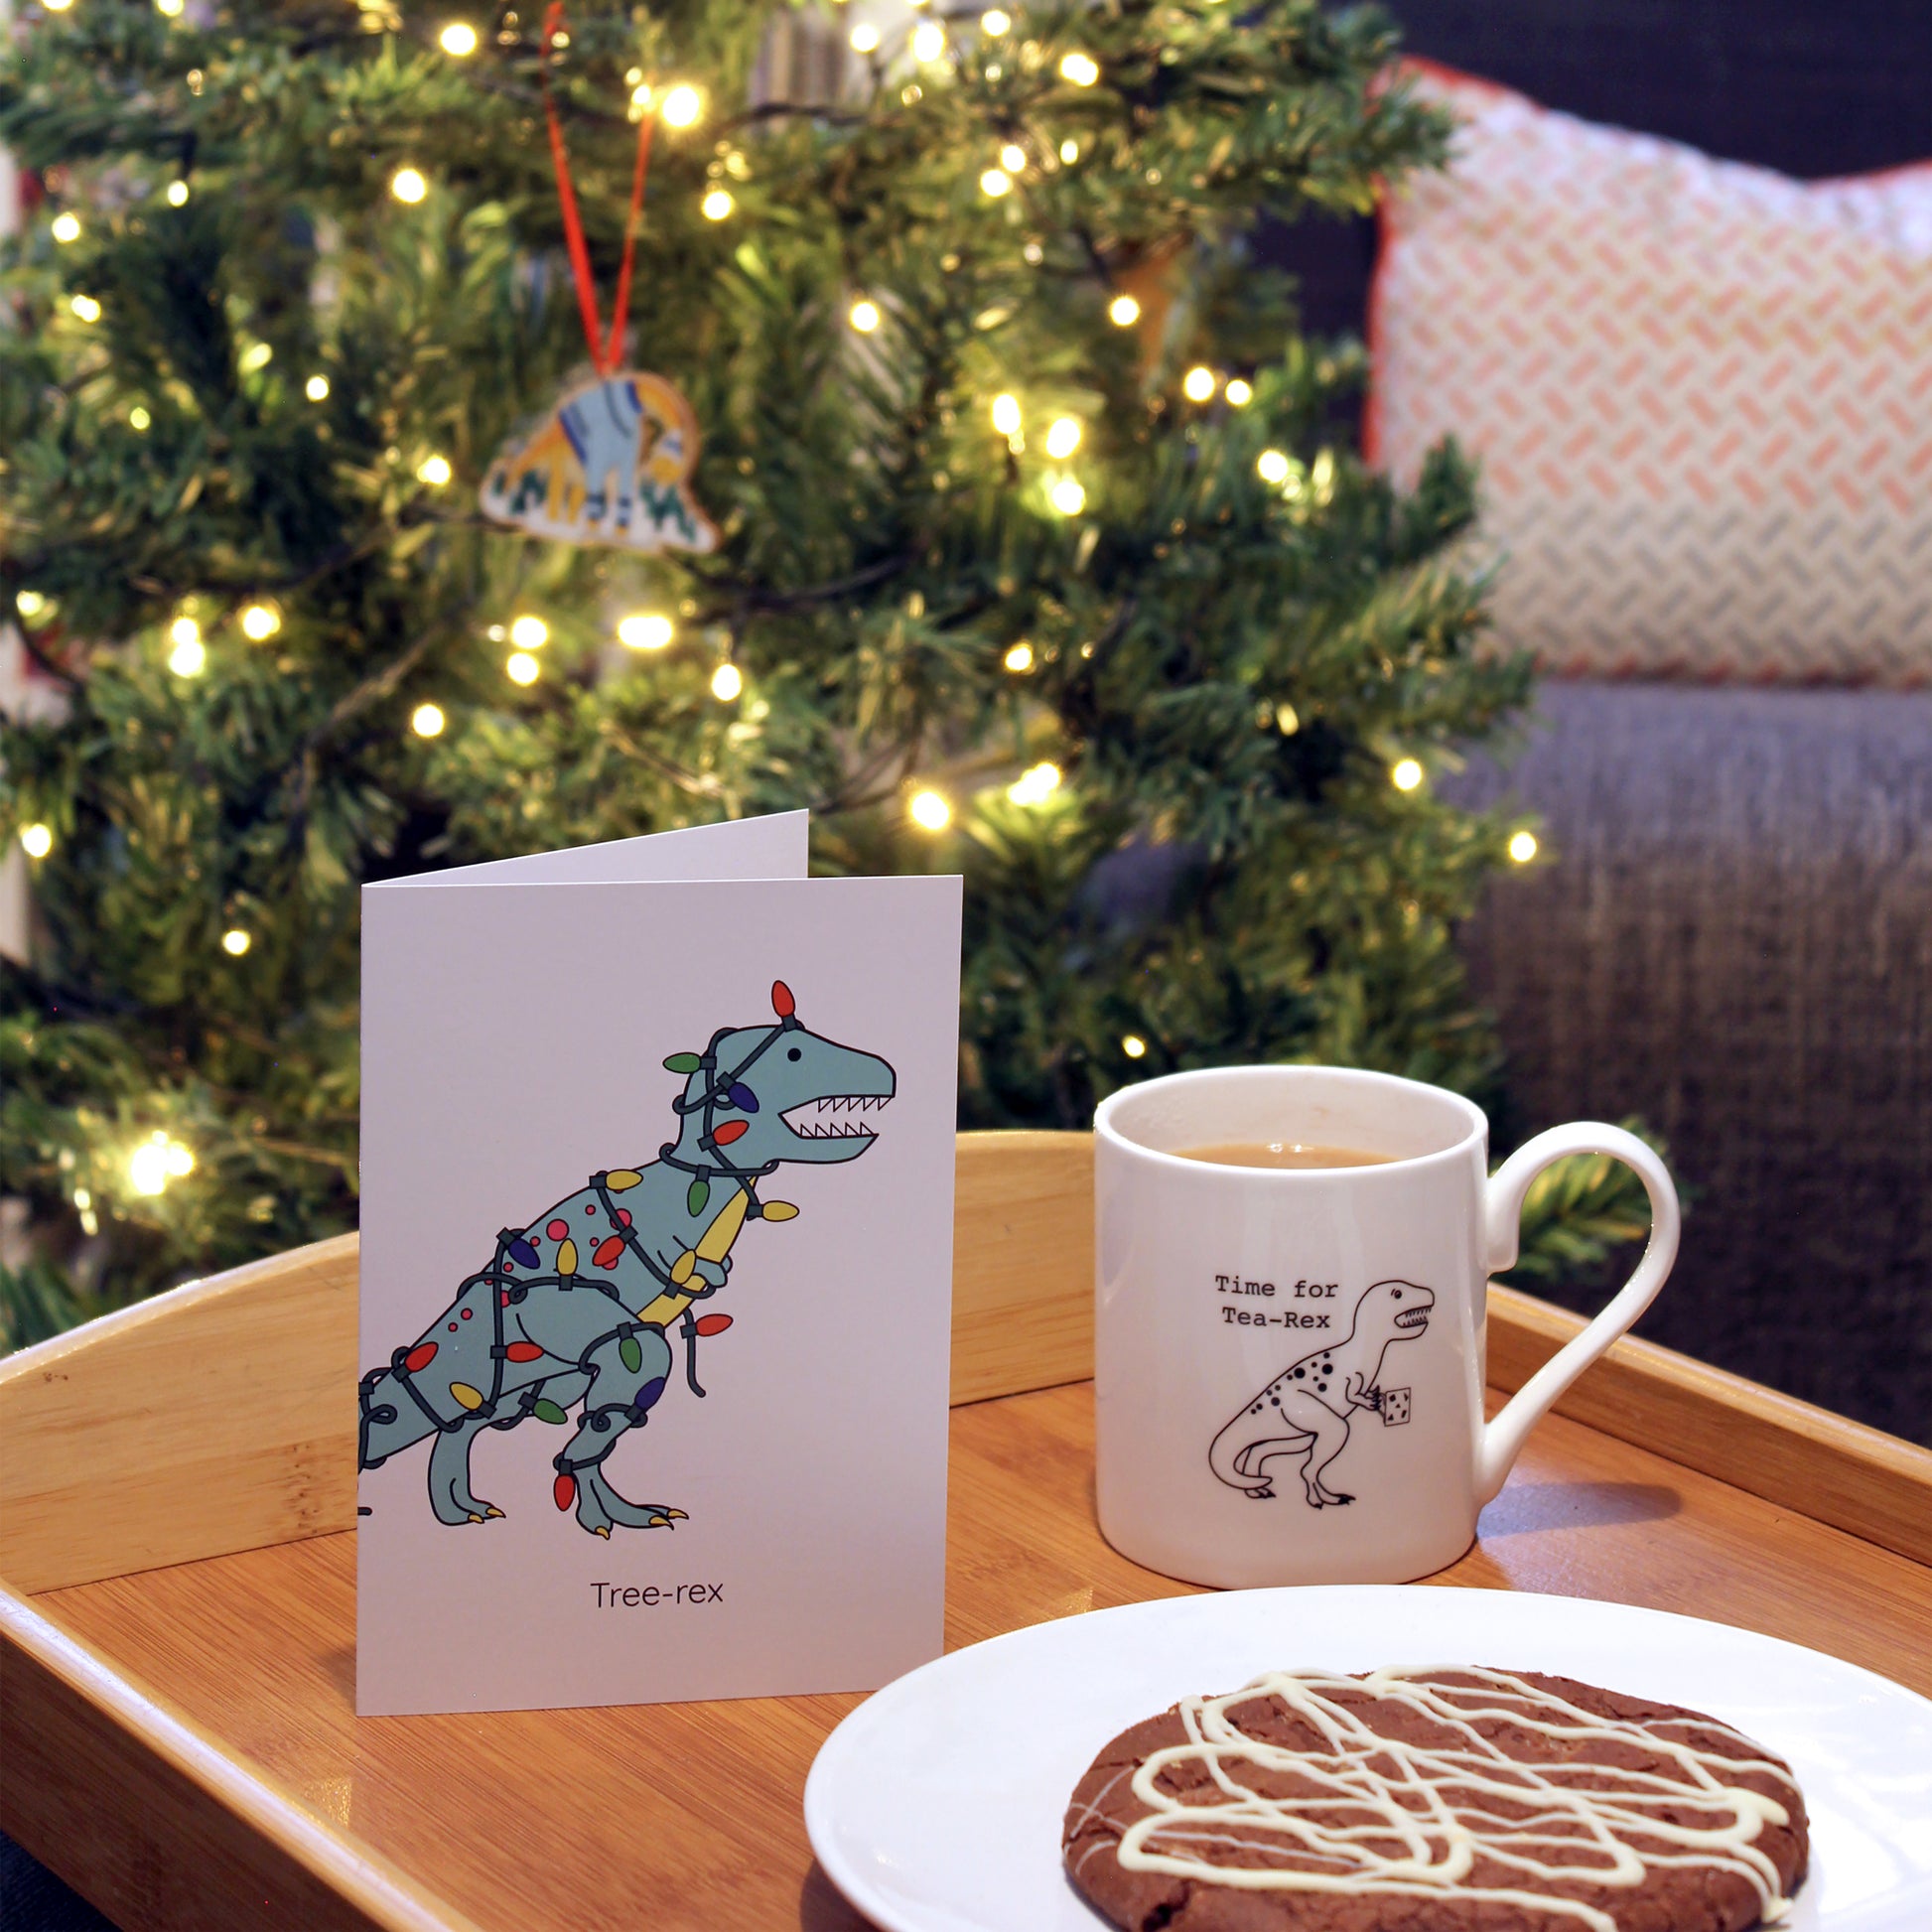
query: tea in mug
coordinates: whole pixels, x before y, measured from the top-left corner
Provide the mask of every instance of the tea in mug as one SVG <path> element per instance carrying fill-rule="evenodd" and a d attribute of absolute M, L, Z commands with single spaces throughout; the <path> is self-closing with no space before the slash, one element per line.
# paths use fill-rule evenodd
<path fill-rule="evenodd" d="M 1174 1150 L 1177 1157 L 1224 1166 L 1284 1170 L 1308 1170 L 1353 1168 L 1387 1164 L 1396 1157 L 1356 1149 L 1284 1140 L 1269 1142 L 1226 1142 Z"/>

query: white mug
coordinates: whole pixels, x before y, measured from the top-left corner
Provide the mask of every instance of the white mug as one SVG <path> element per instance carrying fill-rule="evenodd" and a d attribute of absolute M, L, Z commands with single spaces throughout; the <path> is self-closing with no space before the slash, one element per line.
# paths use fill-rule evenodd
<path fill-rule="evenodd" d="M 1286 1065 L 1189 1071 L 1117 1091 L 1095 1113 L 1097 1505 L 1105 1538 L 1133 1561 L 1181 1580 L 1222 1587 L 1407 1582 L 1453 1563 L 1473 1542 L 1479 1508 L 1498 1492 L 1529 1432 L 1577 1376 L 1634 1322 L 1666 1279 L 1679 1246 L 1680 1205 L 1664 1163 L 1633 1135 L 1603 1123 L 1573 1123 L 1538 1135 L 1488 1176 L 1486 1116 L 1471 1102 L 1443 1089 L 1377 1072 Z M 1484 1424 L 1486 1280 L 1516 1261 L 1521 1205 L 1534 1175 L 1556 1159 L 1591 1151 L 1634 1168 L 1649 1193 L 1653 1228 L 1641 1263 L 1614 1301 Z M 1293 1142 L 1380 1155 L 1383 1164 L 1296 1170 L 1217 1165 L 1179 1157 L 1184 1148 Z"/>

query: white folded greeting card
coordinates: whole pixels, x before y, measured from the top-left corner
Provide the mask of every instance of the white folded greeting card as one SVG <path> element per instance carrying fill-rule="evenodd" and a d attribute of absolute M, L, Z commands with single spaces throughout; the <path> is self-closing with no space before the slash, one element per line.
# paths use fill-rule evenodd
<path fill-rule="evenodd" d="M 806 879 L 806 815 L 795 813 L 386 882 L 364 890 L 356 1708 L 363 1715 L 481 1711 L 871 1689 L 941 1651 L 960 905 L 958 878 Z"/>

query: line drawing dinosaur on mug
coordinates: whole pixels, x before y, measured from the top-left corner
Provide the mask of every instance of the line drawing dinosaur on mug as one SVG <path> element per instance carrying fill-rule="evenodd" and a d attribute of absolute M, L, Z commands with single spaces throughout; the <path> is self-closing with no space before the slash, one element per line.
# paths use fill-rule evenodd
<path fill-rule="evenodd" d="M 1382 1415 L 1385 1422 L 1407 1421 L 1406 1390 L 1399 1414 L 1380 1385 L 1384 1357 L 1390 1345 L 1419 1338 L 1426 1330 L 1436 1295 L 1429 1288 L 1398 1279 L 1373 1284 L 1357 1302 L 1347 1337 L 1319 1348 L 1292 1363 L 1221 1429 L 1209 1449 L 1209 1463 L 1216 1478 L 1258 1500 L 1276 1496 L 1267 1464 L 1277 1457 L 1300 1454 L 1307 1503 L 1314 1508 L 1349 1504 L 1353 1496 L 1327 1488 L 1321 1476 L 1348 1446 L 1351 1414 L 1362 1408 Z"/>
<path fill-rule="evenodd" d="M 634 1503 L 615 1489 L 601 1466 L 625 1433 L 643 1427 L 670 1380 L 674 1358 L 667 1332 L 675 1322 L 684 1341 L 686 1383 L 698 1397 L 696 1341 L 729 1328 L 732 1316 L 692 1311 L 728 1284 L 733 1246 L 746 1222 L 783 1223 L 798 1213 L 790 1203 L 759 1197 L 759 1182 L 782 1164 L 839 1165 L 865 1154 L 878 1137 L 859 1117 L 887 1105 L 897 1090 L 895 1069 L 883 1058 L 821 1037 L 798 1022 L 791 992 L 781 980 L 770 989 L 774 1023 L 715 1032 L 705 1052 L 674 1052 L 663 1064 L 688 1079 L 674 1105 L 676 1132 L 652 1163 L 601 1172 L 527 1223 L 498 1231 L 491 1263 L 463 1282 L 451 1304 L 417 1336 L 359 1379 L 359 1466 L 368 1470 L 431 1436 L 427 1488 L 435 1518 L 449 1527 L 482 1524 L 505 1513 L 471 1490 L 470 1451 L 483 1429 L 511 1430 L 530 1420 L 561 1427 L 581 1403 L 579 1427 L 553 1457 L 553 1501 L 593 1534 L 608 1538 L 613 1527 L 670 1528 L 687 1513 L 664 1503 Z"/>

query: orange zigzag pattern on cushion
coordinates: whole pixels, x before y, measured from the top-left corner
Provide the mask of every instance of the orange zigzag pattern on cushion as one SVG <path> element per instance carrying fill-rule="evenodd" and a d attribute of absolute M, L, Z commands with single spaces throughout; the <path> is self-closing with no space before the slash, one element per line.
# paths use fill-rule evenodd
<path fill-rule="evenodd" d="M 1932 165 L 1860 181 L 1806 185 L 1646 136 L 1587 124 L 1490 85 L 1430 68 L 1420 83 L 1463 118 L 1449 175 L 1424 177 L 1387 207 L 1374 319 L 1377 455 L 1400 483 L 1412 482 L 1430 445 L 1450 434 L 1483 460 L 1484 541 L 1508 559 L 1494 599 L 1498 635 L 1566 673 L 1932 684 Z"/>

